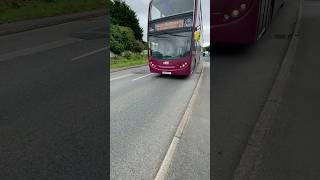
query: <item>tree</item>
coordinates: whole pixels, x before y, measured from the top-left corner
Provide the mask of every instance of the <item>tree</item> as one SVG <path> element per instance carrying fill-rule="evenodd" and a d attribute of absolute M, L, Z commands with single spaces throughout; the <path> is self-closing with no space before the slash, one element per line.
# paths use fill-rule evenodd
<path fill-rule="evenodd" d="M 111 3 L 111 11 L 110 9 L 111 15 L 111 24 L 115 24 L 116 25 L 129 27 L 133 30 L 135 38 L 136 39 L 142 41 L 143 33 L 143 31 L 139 24 L 139 21 L 136 14 L 125 2 L 118 0 L 113 0 L 115 1 Z"/>
<path fill-rule="evenodd" d="M 140 53 L 144 50 L 144 44 L 140 41 L 136 40 L 134 44 L 134 46 L 132 50 L 133 52 Z"/>
<path fill-rule="evenodd" d="M 132 51 L 135 45 L 136 41 L 134 36 L 134 32 L 128 27 L 126 27 L 115 25 L 111 25 L 111 26 L 110 47 L 111 51 L 116 54 L 120 54 L 125 51 Z"/>

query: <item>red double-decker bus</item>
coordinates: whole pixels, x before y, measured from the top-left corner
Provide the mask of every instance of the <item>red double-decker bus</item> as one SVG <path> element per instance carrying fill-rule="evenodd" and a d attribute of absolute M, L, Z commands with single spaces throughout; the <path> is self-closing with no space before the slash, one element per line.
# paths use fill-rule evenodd
<path fill-rule="evenodd" d="M 283 0 L 212 0 L 211 3 L 211 41 L 214 43 L 236 43 L 245 44 L 252 43 L 259 39 L 262 36 L 269 26 L 278 9 L 284 4 Z"/>
<path fill-rule="evenodd" d="M 192 73 L 200 59 L 201 53 L 202 35 L 202 23 L 201 0 L 152 0 L 149 6 L 148 29 L 148 43 L 149 45 L 148 56 L 150 72 L 154 73 L 189 76 Z"/>

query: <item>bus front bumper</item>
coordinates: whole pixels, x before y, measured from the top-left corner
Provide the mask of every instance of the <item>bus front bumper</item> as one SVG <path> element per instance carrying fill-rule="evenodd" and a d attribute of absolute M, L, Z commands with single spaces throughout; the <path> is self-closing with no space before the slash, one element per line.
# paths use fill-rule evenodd
<path fill-rule="evenodd" d="M 179 68 L 175 69 L 170 69 L 164 68 L 154 67 L 149 64 L 150 72 L 153 73 L 162 74 L 175 75 L 179 75 L 186 76 L 190 75 L 190 66 L 188 66 L 184 68 L 178 69 Z"/>

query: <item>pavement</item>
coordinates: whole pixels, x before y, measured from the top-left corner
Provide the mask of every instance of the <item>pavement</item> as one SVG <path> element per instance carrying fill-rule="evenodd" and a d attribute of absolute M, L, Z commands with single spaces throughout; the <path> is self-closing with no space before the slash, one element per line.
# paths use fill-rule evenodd
<path fill-rule="evenodd" d="M 154 179 L 168 149 L 174 135 L 195 87 L 198 79 L 200 75 L 197 71 L 187 78 L 166 76 L 155 74 L 150 74 L 147 66 L 134 68 L 111 73 L 110 82 L 110 134 L 111 138 L 110 149 L 110 161 L 111 179 Z M 205 78 L 210 78 L 207 72 Z M 204 150 L 208 145 L 204 144 Z"/>
<path fill-rule="evenodd" d="M 294 59 L 294 64 L 292 68 L 290 77 L 285 88 L 282 102 L 277 113 L 275 121 L 270 132 L 263 142 L 263 150 L 261 153 L 262 159 L 256 171 L 256 179 L 279 179 L 284 180 L 288 179 L 292 180 L 299 179 L 320 179 L 320 168 L 319 164 L 320 158 L 320 144 L 317 139 L 320 135 L 319 128 L 320 124 L 319 119 L 320 119 L 319 106 L 320 93 L 319 79 L 320 75 L 319 70 L 320 66 L 319 61 L 319 52 L 318 43 L 320 39 L 319 33 L 320 27 L 320 3 L 317 1 L 305 0 L 303 6 L 303 12 L 301 22 L 301 26 L 299 34 L 299 42 Z"/>
<path fill-rule="evenodd" d="M 210 113 L 210 57 L 206 57 L 204 61 L 203 68 L 203 77 L 202 82 L 200 85 L 199 92 L 192 109 L 191 115 L 180 140 L 172 162 L 170 168 L 168 175 L 168 180 L 179 180 L 183 179 L 188 180 L 210 180 Z"/>
<path fill-rule="evenodd" d="M 249 138 L 268 96 L 287 50 L 290 40 L 290 36 L 293 32 L 297 14 L 299 2 L 298 0 L 290 1 L 286 0 L 283 8 L 279 11 L 270 28 L 264 36 L 257 42 L 253 45 L 247 46 L 231 46 L 219 47 L 214 49 L 213 64 L 213 79 L 214 85 L 213 98 L 213 117 L 214 121 L 211 124 L 212 149 L 211 153 L 212 173 L 212 179 L 227 180 L 232 179 L 233 173 L 239 162 L 246 146 Z"/>
<path fill-rule="evenodd" d="M 106 130 L 108 128 L 107 117 L 108 102 L 107 98 L 108 90 L 106 83 L 108 79 L 106 58 L 107 39 L 101 34 L 106 33 L 106 16 L 96 18 L 84 19 L 67 23 L 4 36 L 0 36 L 0 147 L 0 180 L 25 179 L 41 180 L 48 179 L 56 180 L 85 179 L 106 179 L 108 175 L 108 167 L 106 161 L 108 157 L 107 137 Z"/>

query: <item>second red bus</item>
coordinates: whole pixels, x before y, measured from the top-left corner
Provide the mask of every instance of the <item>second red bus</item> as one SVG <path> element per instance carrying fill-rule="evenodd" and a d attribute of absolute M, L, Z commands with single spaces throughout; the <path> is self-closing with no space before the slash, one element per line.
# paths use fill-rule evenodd
<path fill-rule="evenodd" d="M 284 4 L 283 0 L 212 0 L 211 3 L 211 16 L 212 20 L 211 25 L 211 40 L 214 43 L 236 43 L 245 44 L 252 43 L 259 39 L 267 30 L 278 9 Z"/>

